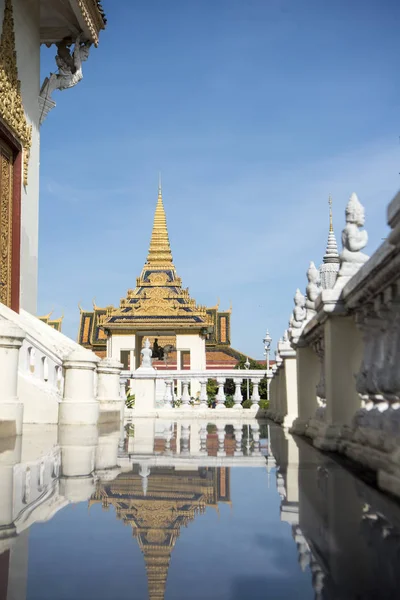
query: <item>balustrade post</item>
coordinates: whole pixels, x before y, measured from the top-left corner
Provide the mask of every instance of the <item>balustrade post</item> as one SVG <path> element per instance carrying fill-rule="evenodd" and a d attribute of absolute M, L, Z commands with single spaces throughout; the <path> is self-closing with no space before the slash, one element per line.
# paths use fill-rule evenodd
<path fill-rule="evenodd" d="M 242 446 L 243 428 L 241 424 L 239 425 L 235 425 L 234 427 L 236 446 L 234 453 L 234 456 L 243 456 Z"/>
<path fill-rule="evenodd" d="M 59 424 L 85 424 L 89 425 L 97 423 L 99 415 L 99 403 L 95 395 L 95 373 L 97 365 L 100 360 L 93 352 L 83 349 L 77 349 L 72 352 L 64 362 L 65 375 L 64 394 L 63 400 L 59 405 Z"/>
<path fill-rule="evenodd" d="M 189 383 L 190 383 L 188 379 L 184 379 L 182 380 L 182 384 L 183 390 L 181 399 L 182 401 L 182 405 L 187 406 L 185 407 L 189 406 L 190 399 L 189 388 Z"/>
<path fill-rule="evenodd" d="M 18 435 L 22 434 L 23 413 L 24 405 L 18 398 L 18 367 L 19 351 L 25 337 L 24 331 L 12 323 L 5 320 L 0 320 L 0 363 L 1 367 L 0 372 L 0 421 L 11 422 L 15 422 L 15 429 L 14 433 Z"/>
<path fill-rule="evenodd" d="M 126 396 L 126 381 L 121 378 L 120 377 L 119 387 L 120 393 L 120 397 L 125 404 Z"/>
<path fill-rule="evenodd" d="M 186 455 L 186 456 L 190 454 L 189 446 L 190 434 L 190 426 L 186 424 L 182 424 L 181 427 L 180 453 L 182 455 Z M 183 384 L 184 386 L 184 382 L 182 382 Z"/>
<path fill-rule="evenodd" d="M 225 404 L 224 404 L 226 399 L 224 391 L 224 386 L 226 379 L 225 377 L 217 377 L 218 392 L 216 397 L 217 403 L 216 408 L 219 409 L 225 408 Z"/>
<path fill-rule="evenodd" d="M 243 381 L 243 378 L 235 378 L 233 379 L 235 386 L 235 391 L 234 396 L 235 408 L 242 408 L 242 404 L 243 398 L 241 390 L 241 385 Z"/>
<path fill-rule="evenodd" d="M 173 406 L 173 379 L 166 379 L 165 382 L 164 406 L 164 408 L 171 409 Z"/>
<path fill-rule="evenodd" d="M 207 385 L 208 379 L 206 378 L 200 378 L 199 381 L 201 386 L 200 397 L 200 407 L 205 408 L 209 407 L 208 406 Z"/>
<path fill-rule="evenodd" d="M 217 424 L 218 449 L 217 454 L 218 457 L 222 457 L 226 456 L 225 447 L 225 425 L 224 423 L 222 424 Z"/>
<path fill-rule="evenodd" d="M 256 404 L 258 406 L 260 400 L 259 391 L 260 378 L 252 378 L 251 381 L 253 385 L 253 389 L 251 399 L 253 408 Z"/>
<path fill-rule="evenodd" d="M 98 376 L 97 381 L 97 398 L 100 404 L 100 409 L 105 413 L 121 412 L 121 409 L 123 401 L 120 394 L 120 376 L 123 365 L 118 360 L 111 358 L 106 358 L 101 360 L 97 367 L 97 372 Z"/>
<path fill-rule="evenodd" d="M 261 455 L 260 446 L 260 428 L 258 424 L 259 423 L 255 424 L 252 424 L 251 426 L 253 441 L 253 445 L 252 456 L 259 456 Z"/>
<path fill-rule="evenodd" d="M 200 443 L 200 453 L 204 455 L 207 455 L 207 428 L 206 424 L 202 424 L 200 430 L 199 429 Z"/>

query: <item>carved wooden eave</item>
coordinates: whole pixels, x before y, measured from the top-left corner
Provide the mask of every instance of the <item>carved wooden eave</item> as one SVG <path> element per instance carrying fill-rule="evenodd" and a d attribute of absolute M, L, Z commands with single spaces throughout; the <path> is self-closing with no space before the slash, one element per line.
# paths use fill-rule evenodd
<path fill-rule="evenodd" d="M 28 170 L 30 151 L 32 140 L 32 126 L 28 124 L 23 106 L 21 91 L 21 83 L 18 78 L 17 59 L 15 40 L 13 9 L 12 0 L 5 0 L 4 12 L 0 45 L 0 116 L 11 131 L 21 144 L 23 149 L 23 182 L 26 187 L 28 180 Z"/>
<path fill-rule="evenodd" d="M 106 20 L 104 13 L 99 0 L 40 0 L 40 37 L 41 43 L 48 45 L 58 42 L 65 38 L 71 37 L 73 41 L 79 33 L 83 33 L 82 37 L 83 41 L 89 41 L 93 43 L 97 46 L 99 42 L 99 35 L 101 30 L 105 28 Z"/>

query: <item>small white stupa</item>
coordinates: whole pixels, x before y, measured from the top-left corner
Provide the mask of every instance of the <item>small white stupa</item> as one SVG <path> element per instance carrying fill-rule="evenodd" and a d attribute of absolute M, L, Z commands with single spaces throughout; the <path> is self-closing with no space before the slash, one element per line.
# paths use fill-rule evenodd
<path fill-rule="evenodd" d="M 319 269 L 322 289 L 331 289 L 334 287 L 340 267 L 340 260 L 337 245 L 337 243 L 333 227 L 332 210 L 332 199 L 329 195 L 329 212 L 330 222 L 328 238 L 326 250 L 322 263 Z"/>

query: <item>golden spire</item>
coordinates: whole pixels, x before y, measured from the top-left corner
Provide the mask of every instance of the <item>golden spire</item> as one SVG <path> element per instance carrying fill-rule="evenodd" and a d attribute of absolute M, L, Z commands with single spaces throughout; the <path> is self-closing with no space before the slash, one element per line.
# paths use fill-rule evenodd
<path fill-rule="evenodd" d="M 333 232 L 333 226 L 332 209 L 332 198 L 330 194 L 329 196 L 328 202 L 329 206 L 329 209 L 330 225 L 329 231 L 332 232 Z"/>
<path fill-rule="evenodd" d="M 172 259 L 165 212 L 162 198 L 161 179 L 161 174 L 159 176 L 158 199 L 155 212 L 153 228 L 147 260 L 147 266 L 161 267 L 173 267 Z"/>

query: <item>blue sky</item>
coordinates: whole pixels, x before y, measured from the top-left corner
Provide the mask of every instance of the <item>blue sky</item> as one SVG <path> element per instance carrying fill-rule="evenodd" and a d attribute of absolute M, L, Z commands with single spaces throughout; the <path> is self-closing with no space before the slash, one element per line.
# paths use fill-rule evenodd
<path fill-rule="evenodd" d="M 232 302 L 232 346 L 255 357 L 262 357 L 262 339 L 268 326 L 275 344 L 288 323 L 296 287 L 305 288 L 309 260 L 321 263 L 328 232 L 328 194 L 333 196 L 335 230 L 339 242 L 347 199 L 354 190 L 366 208 L 366 226 L 370 238 L 367 251 L 372 254 L 386 234 L 386 206 L 400 186 L 399 99 L 400 4 L 394 0 L 337 0 L 333 2 L 287 0 L 102 0 L 109 22 L 84 68 L 84 80 L 73 89 L 53 94 L 58 106 L 48 115 L 41 131 L 40 243 L 39 254 L 39 313 L 65 314 L 63 332 L 76 339 L 79 319 L 78 303 L 90 310 L 93 297 L 98 305 L 116 304 L 134 284 L 146 258 L 157 195 L 158 172 L 162 171 L 163 193 L 174 260 L 179 274 L 197 302 L 213 306 L 219 297 L 223 309 Z M 54 70 L 55 47 L 42 49 L 42 77 Z"/>

